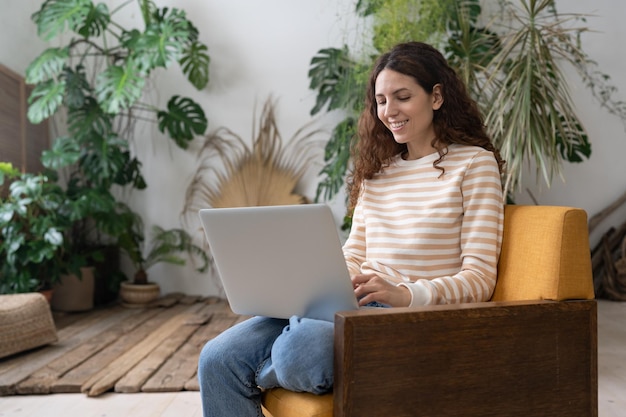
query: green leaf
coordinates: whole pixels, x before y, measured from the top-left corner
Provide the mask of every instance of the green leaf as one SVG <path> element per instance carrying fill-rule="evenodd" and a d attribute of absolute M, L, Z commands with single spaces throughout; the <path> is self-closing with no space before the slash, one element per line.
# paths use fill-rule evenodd
<path fill-rule="evenodd" d="M 65 82 L 63 81 L 56 82 L 52 80 L 49 80 L 37 85 L 30 95 L 28 100 L 29 104 L 27 115 L 30 122 L 34 124 L 37 124 L 53 115 L 62 103 L 65 91 Z"/>
<path fill-rule="evenodd" d="M 328 48 L 318 51 L 317 55 L 311 60 L 310 69 L 308 73 L 310 80 L 309 88 L 313 90 L 318 90 L 315 107 L 310 111 L 312 115 L 316 114 L 320 111 L 328 104 L 328 110 L 341 107 L 340 103 L 348 103 L 355 95 L 353 89 L 337 88 L 340 86 L 345 86 L 349 84 L 345 80 L 350 77 L 351 71 L 355 68 L 355 64 L 350 60 L 347 45 L 341 49 L 333 48 Z"/>
<path fill-rule="evenodd" d="M 315 201 L 320 201 L 321 197 L 326 201 L 331 200 L 340 190 L 345 185 L 344 180 L 347 169 L 350 156 L 350 146 L 352 139 L 356 133 L 356 119 L 349 117 L 338 124 L 333 131 L 332 134 L 325 147 L 324 162 L 326 163 L 320 173 L 324 177 L 318 184 Z"/>
<path fill-rule="evenodd" d="M 83 26 L 78 29 L 78 33 L 86 38 L 94 36 L 100 36 L 106 29 L 111 20 L 107 5 L 103 3 L 99 3 L 97 6 L 90 2 L 90 7 Z"/>
<path fill-rule="evenodd" d="M 0 226 L 4 226 L 4 225 L 9 223 L 13 217 L 14 213 L 14 210 L 12 206 L 8 204 L 3 204 L 1 205 L 0 206 Z"/>
<path fill-rule="evenodd" d="M 204 112 L 200 106 L 191 99 L 175 95 L 169 101 L 167 107 L 167 111 L 159 111 L 157 115 L 159 123 L 159 130 L 163 133 L 167 132 L 181 148 L 186 149 L 188 145 L 187 142 L 192 140 L 194 136 L 204 134 L 207 128 L 208 122 Z"/>
<path fill-rule="evenodd" d="M 68 114 L 68 122 L 69 132 L 80 142 L 88 138 L 93 134 L 105 136 L 112 130 L 112 116 L 104 112 L 97 101 L 92 97 L 87 97 L 84 102 L 83 106 L 70 110 Z"/>
<path fill-rule="evenodd" d="M 138 159 L 134 158 L 130 159 L 130 153 L 126 152 L 125 154 L 127 162 L 124 167 L 118 170 L 114 179 L 115 184 L 123 186 L 128 184 L 132 184 L 133 188 L 141 190 L 147 187 L 145 180 L 140 171 L 141 163 Z"/>
<path fill-rule="evenodd" d="M 140 0 L 140 7 L 145 26 L 150 25 L 153 21 L 153 17 L 156 12 L 158 8 L 152 0 Z"/>
<path fill-rule="evenodd" d="M 101 103 L 102 108 L 106 113 L 117 114 L 129 108 L 141 97 L 145 83 L 145 78 L 139 70 L 133 59 L 129 59 L 124 67 L 118 66 L 110 66 L 97 76 L 95 92 L 97 100 Z"/>
<path fill-rule="evenodd" d="M 70 68 L 66 68 L 63 74 L 63 78 L 65 81 L 66 87 L 65 104 L 70 110 L 84 107 L 87 94 L 90 94 L 91 88 L 87 80 L 84 67 L 82 65 L 78 65 L 74 71 Z"/>
<path fill-rule="evenodd" d="M 62 245 L 63 241 L 63 234 L 59 232 L 56 228 L 51 228 L 45 233 L 44 238 L 44 240 L 50 244 L 53 245 L 58 246 Z"/>
<path fill-rule="evenodd" d="M 80 165 L 88 181 L 98 186 L 107 187 L 111 186 L 117 173 L 125 167 L 131 157 L 127 151 L 127 142 L 118 138 L 112 134 L 108 136 L 99 135 L 94 133 L 87 142 L 88 147 L 84 149 L 80 159 Z"/>
<path fill-rule="evenodd" d="M 0 162 L 0 175 L 10 178 L 18 177 L 20 175 L 20 171 L 16 168 L 14 167 L 12 163 L 8 162 Z M 0 180 L 0 184 L 4 183 Z M 1 178 L 3 179 L 5 177 L 0 177 Z"/>
<path fill-rule="evenodd" d="M 199 90 L 203 88 L 208 84 L 209 78 L 209 68 L 210 58 L 207 52 L 209 47 L 196 40 L 188 44 L 179 62 L 182 68 L 183 72 L 191 83 Z"/>
<path fill-rule="evenodd" d="M 69 57 L 69 47 L 64 47 L 62 48 L 48 48 L 42 53 L 30 64 L 26 70 L 26 84 L 35 84 L 52 79 L 57 78 L 62 72 Z"/>
<path fill-rule="evenodd" d="M 178 62 L 183 53 L 184 43 L 190 36 L 190 27 L 189 23 L 185 17 L 185 13 L 174 8 L 171 13 L 167 14 L 168 9 L 164 8 L 162 14 L 156 13 L 156 17 L 152 23 L 146 27 L 146 31 L 136 39 L 136 48 L 134 56 L 141 70 L 147 72 L 156 67 L 167 67 L 174 62 Z"/>
<path fill-rule="evenodd" d="M 41 159 L 43 165 L 47 168 L 57 170 L 75 163 L 78 161 L 81 153 L 80 146 L 73 138 L 67 137 L 59 137 L 54 142 L 51 149 L 43 151 Z"/>
<path fill-rule="evenodd" d="M 92 7 L 92 0 L 46 0 L 39 11 L 33 14 L 31 18 L 36 23 L 39 36 L 44 40 L 48 41 L 65 31 L 66 25 L 73 31 L 78 32 L 83 27 Z"/>

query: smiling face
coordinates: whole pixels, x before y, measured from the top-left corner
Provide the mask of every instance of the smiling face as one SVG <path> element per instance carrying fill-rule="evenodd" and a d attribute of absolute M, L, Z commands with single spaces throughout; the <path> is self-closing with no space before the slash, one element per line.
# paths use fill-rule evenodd
<path fill-rule="evenodd" d="M 428 93 L 418 84 L 414 78 L 390 69 L 384 69 L 379 73 L 375 83 L 375 98 L 378 117 L 392 133 L 396 142 L 407 145 L 408 151 L 407 159 L 417 159 L 436 151 L 430 144 L 435 136 L 433 122 L 434 111 L 439 109 L 443 103 L 440 84 L 435 85 L 432 93 Z"/>

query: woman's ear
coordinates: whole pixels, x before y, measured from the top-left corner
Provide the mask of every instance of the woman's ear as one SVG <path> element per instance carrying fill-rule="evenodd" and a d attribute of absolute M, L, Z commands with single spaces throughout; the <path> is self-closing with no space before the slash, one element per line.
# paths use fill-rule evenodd
<path fill-rule="evenodd" d="M 442 93 L 442 88 L 441 84 L 437 84 L 433 87 L 432 98 L 432 106 L 433 110 L 438 110 L 443 105 L 444 99 Z"/>

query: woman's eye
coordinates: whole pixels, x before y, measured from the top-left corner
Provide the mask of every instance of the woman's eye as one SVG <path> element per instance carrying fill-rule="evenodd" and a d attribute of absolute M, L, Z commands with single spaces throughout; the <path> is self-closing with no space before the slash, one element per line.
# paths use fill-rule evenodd
<path fill-rule="evenodd" d="M 408 101 L 410 98 L 410 96 L 404 96 L 402 97 L 398 97 L 398 100 L 403 101 Z"/>
<path fill-rule="evenodd" d="M 385 104 L 385 101 L 377 101 L 377 105 L 380 106 Z"/>

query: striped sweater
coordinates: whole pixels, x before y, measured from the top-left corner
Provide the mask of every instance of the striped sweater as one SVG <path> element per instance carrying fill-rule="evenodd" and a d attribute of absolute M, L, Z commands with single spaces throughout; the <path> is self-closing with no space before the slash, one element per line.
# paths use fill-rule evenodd
<path fill-rule="evenodd" d="M 499 171 L 493 153 L 476 146 L 452 145 L 439 166 L 445 168 L 445 174 L 432 166 L 439 156 L 437 152 L 416 160 L 405 161 L 398 156 L 380 173 L 370 180 L 364 182 L 359 200 L 355 208 L 351 232 L 343 248 L 350 275 L 374 273 L 396 284 L 406 286 L 412 293 L 411 306 L 484 301 L 489 299 L 494 289 L 497 275 L 497 263 L 502 239 L 503 217 L 503 198 Z"/>

